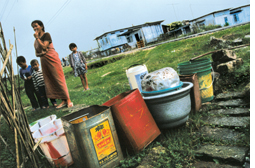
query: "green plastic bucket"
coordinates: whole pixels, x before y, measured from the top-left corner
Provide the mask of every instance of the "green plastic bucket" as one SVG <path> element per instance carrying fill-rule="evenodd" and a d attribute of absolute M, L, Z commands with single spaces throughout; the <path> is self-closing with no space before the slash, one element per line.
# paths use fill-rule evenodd
<path fill-rule="evenodd" d="M 181 75 L 189 75 L 197 73 L 199 84 L 200 93 L 201 97 L 202 103 L 211 101 L 214 97 L 213 92 L 213 87 L 212 82 L 213 84 L 211 73 L 212 68 L 210 59 L 204 58 L 205 59 L 200 59 L 192 61 L 183 62 L 179 64 L 178 65 L 178 73 Z"/>

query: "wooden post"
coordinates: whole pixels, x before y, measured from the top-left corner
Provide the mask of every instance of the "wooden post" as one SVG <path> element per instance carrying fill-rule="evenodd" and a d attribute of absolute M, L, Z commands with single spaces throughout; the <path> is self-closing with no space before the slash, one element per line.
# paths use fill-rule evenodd
<path fill-rule="evenodd" d="M 13 112 L 14 118 L 16 118 L 15 105 L 16 101 L 15 100 L 14 82 L 14 74 L 12 66 L 12 54 L 10 54 L 10 58 L 11 70 L 11 86 L 12 98 Z M 20 168 L 19 155 L 18 141 L 17 136 L 17 131 L 15 127 L 14 128 L 15 139 L 16 155 L 16 160 L 17 168 Z M 9 41 L 9 46 L 11 46 L 10 39 Z"/>
<path fill-rule="evenodd" d="M 250 46 L 250 44 L 243 44 L 245 45 L 241 45 L 234 47 L 222 49 L 217 50 L 209 52 L 206 53 L 198 56 L 190 59 L 190 61 L 193 61 L 194 60 L 202 57 L 216 52 L 223 50 L 230 50 L 239 48 L 247 46 Z"/>
<path fill-rule="evenodd" d="M 19 67 L 17 63 L 17 72 L 18 86 L 18 94 L 20 91 L 20 84 L 19 71 Z M 18 56 L 17 48 L 16 39 L 15 27 L 13 27 L 14 33 L 15 46 L 16 54 L 16 60 Z"/>
<path fill-rule="evenodd" d="M 10 48 L 6 56 L 6 58 L 3 64 L 3 65 L 2 69 L 0 73 L 0 77 L 2 77 L 4 71 L 8 62 L 11 52 L 13 48 L 13 45 L 11 44 Z"/>

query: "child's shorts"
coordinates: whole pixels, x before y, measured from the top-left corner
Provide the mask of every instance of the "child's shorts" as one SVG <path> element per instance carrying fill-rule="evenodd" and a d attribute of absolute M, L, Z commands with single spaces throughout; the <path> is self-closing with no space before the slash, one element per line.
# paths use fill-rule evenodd
<path fill-rule="evenodd" d="M 84 74 L 88 72 L 87 71 L 85 67 L 85 64 L 81 63 L 83 64 L 80 64 L 80 66 L 75 66 L 74 71 L 74 76 L 76 77 Z"/>

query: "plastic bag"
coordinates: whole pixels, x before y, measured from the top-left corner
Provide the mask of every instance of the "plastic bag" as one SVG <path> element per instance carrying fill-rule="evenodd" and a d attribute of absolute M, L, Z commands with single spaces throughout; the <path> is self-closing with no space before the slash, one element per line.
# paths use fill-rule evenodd
<path fill-rule="evenodd" d="M 142 90 L 143 91 L 156 91 L 165 89 L 174 87 L 179 85 L 180 79 L 177 73 L 174 69 L 170 67 L 166 67 L 159 70 L 157 70 L 146 75 L 144 77 L 141 82 Z"/>

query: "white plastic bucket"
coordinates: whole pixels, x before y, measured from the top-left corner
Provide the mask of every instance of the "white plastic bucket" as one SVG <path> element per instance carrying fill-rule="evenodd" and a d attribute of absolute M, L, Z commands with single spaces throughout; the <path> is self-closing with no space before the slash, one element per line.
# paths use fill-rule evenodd
<path fill-rule="evenodd" d="M 56 119 L 56 120 L 47 124 L 43 126 L 33 133 L 33 137 L 36 143 L 38 142 L 40 138 L 43 138 L 39 145 L 39 146 L 50 163 L 53 166 L 59 167 L 59 166 L 63 167 L 72 165 L 73 164 L 73 160 L 71 156 L 69 147 L 67 141 L 66 137 L 61 120 L 62 119 Z"/>
<path fill-rule="evenodd" d="M 131 66 L 126 70 L 126 74 L 130 85 L 131 90 L 137 88 L 138 88 L 140 92 L 142 91 L 141 82 L 141 81 L 146 74 L 148 74 L 148 71 L 146 65 L 140 65 L 136 64 Z"/>
<path fill-rule="evenodd" d="M 30 131 L 33 133 L 41 127 L 49 123 L 50 122 L 51 122 L 55 121 L 57 117 L 55 116 L 57 115 L 50 115 L 50 116 L 40 119 L 32 123 L 36 123 L 34 125 L 30 126 Z"/>

